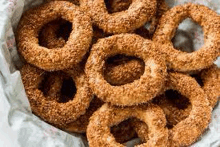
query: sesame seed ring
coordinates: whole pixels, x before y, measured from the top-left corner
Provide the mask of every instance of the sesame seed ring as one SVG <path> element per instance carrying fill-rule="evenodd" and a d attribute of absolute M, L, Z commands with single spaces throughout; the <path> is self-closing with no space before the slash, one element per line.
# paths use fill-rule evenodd
<path fill-rule="evenodd" d="M 188 98 L 192 106 L 191 111 L 187 117 L 183 120 L 179 122 L 171 129 L 169 129 L 169 137 L 168 146 L 172 147 L 175 146 L 188 146 L 196 141 L 208 126 L 209 122 L 211 118 L 211 113 L 212 109 L 209 105 L 209 103 L 205 94 L 203 90 L 198 84 L 195 79 L 187 75 L 182 74 L 178 73 L 169 73 L 167 84 L 167 89 L 170 89 L 178 91 L 182 95 Z M 147 132 L 147 128 L 143 126 L 140 128 L 141 125 L 136 122 L 137 125 L 135 126 L 138 130 L 142 129 L 142 131 L 135 131 L 139 134 L 137 135 L 143 139 L 141 140 L 145 140 L 147 139 L 143 137 L 145 136 Z"/>
<path fill-rule="evenodd" d="M 90 119 L 90 121 L 87 130 L 87 136 L 89 144 L 90 147 L 106 147 L 104 146 L 113 147 L 123 147 L 125 146 L 121 144 L 116 142 L 114 137 L 110 132 L 110 127 L 118 124 L 121 122 L 130 118 L 136 118 L 142 121 L 148 125 L 149 134 L 145 134 L 149 136 L 149 140 L 145 143 L 140 145 L 135 146 L 138 147 L 145 147 L 149 146 L 160 147 L 167 143 L 168 139 L 168 131 L 165 126 L 166 126 L 166 121 L 165 116 L 163 112 L 158 106 L 148 103 L 148 104 L 144 106 L 128 107 L 121 108 L 119 107 L 115 107 L 108 104 L 104 104 L 99 110 L 94 113 Z"/>
<path fill-rule="evenodd" d="M 156 11 L 156 4 L 157 4 L 156 0 L 132 0 L 131 4 L 127 10 L 115 13 L 109 14 L 106 7 L 104 0 L 92 0 L 94 1 L 88 0 L 82 0 L 82 7 L 86 8 L 91 16 L 92 19 L 94 24 L 100 28 L 104 30 L 104 32 L 112 34 L 124 33 L 133 31 L 143 25 L 152 18 Z"/>
<path fill-rule="evenodd" d="M 25 12 L 19 23 L 17 35 L 18 49 L 21 54 L 25 58 L 27 62 L 45 70 L 51 71 L 54 70 L 61 70 L 69 68 L 81 61 L 83 57 L 89 49 L 92 37 L 92 25 L 89 17 L 85 13 L 80 10 L 80 8 L 69 2 L 63 1 L 51 1 L 53 2 L 46 3 Z M 39 40 L 38 39 L 38 34 L 41 28 L 48 23 L 59 18 L 66 20 L 72 23 L 72 31 L 70 35 L 68 40 L 63 48 L 58 48 L 50 49 L 43 47 L 38 44 Z"/>
<path fill-rule="evenodd" d="M 164 45 L 159 48 L 167 56 L 168 66 L 170 68 L 177 71 L 187 72 L 192 71 L 199 70 L 203 69 L 212 65 L 215 60 L 220 54 L 220 50 L 219 46 L 220 42 L 220 21 L 219 17 L 217 13 L 208 8 L 208 7 L 196 4 L 190 3 L 178 6 L 172 8 L 165 13 L 160 20 L 158 27 L 153 37 L 153 40 Z M 180 22 L 188 17 L 189 17 L 203 27 L 205 43 L 203 47 L 196 51 L 191 53 L 188 53 L 181 51 L 175 49 L 171 41 L 175 34 L 175 30 L 176 30 Z"/>
<path fill-rule="evenodd" d="M 164 84 L 165 77 L 167 73 L 164 59 L 162 55 L 157 50 L 157 46 L 151 41 L 134 34 L 121 34 L 119 35 L 115 35 L 107 38 L 101 39 L 92 47 L 90 55 L 87 61 L 85 71 L 89 80 L 90 86 L 97 97 L 101 98 L 105 102 L 109 102 L 115 105 L 132 105 L 146 102 L 150 100 L 156 96 L 161 90 Z M 104 78 L 104 74 L 103 69 L 106 61 L 110 57 L 118 54 L 123 54 L 129 56 L 134 56 L 143 60 L 145 64 L 145 69 L 143 74 L 139 79 L 134 81 L 134 82 L 119 86 L 113 86 L 108 83 Z"/>
<path fill-rule="evenodd" d="M 209 105 L 209 103 L 206 95 L 195 79 L 187 75 L 182 74 L 178 73 L 169 73 L 167 84 L 168 90 L 170 89 L 178 91 L 181 95 L 189 99 L 191 106 L 192 107 L 188 117 L 178 123 L 171 129 L 169 129 L 169 145 L 167 146 L 187 146 L 195 142 L 208 126 L 209 122 L 211 118 L 211 113 L 212 109 Z"/>
<path fill-rule="evenodd" d="M 87 82 L 87 80 L 84 74 L 79 72 L 76 70 L 70 75 L 75 83 L 77 91 L 76 92 L 72 99 L 67 102 L 64 103 L 56 101 L 56 98 L 50 99 L 52 98 L 47 98 L 50 96 L 45 96 L 43 92 L 39 89 L 39 85 L 42 81 L 46 72 L 33 66 L 29 64 L 25 64 L 21 70 L 22 80 L 25 88 L 26 94 L 28 98 L 33 112 L 44 120 L 60 128 L 65 128 L 67 124 L 68 124 L 74 121 L 86 112 L 86 110 L 89 106 L 90 102 L 92 99 L 93 95 L 89 86 Z"/>
<path fill-rule="evenodd" d="M 203 86 L 202 87 L 204 91 L 207 96 L 209 103 L 209 104 L 213 109 L 214 107 L 218 101 L 218 100 L 220 96 L 220 69 L 215 65 L 213 65 L 213 66 L 209 68 L 202 71 L 201 74 L 201 78 L 203 82 Z"/>

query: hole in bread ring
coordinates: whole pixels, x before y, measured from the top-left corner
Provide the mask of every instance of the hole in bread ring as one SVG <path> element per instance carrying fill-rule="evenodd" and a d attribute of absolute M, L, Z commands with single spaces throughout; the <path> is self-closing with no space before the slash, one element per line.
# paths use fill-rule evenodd
<path fill-rule="evenodd" d="M 105 64 L 104 77 L 106 81 L 112 85 L 116 86 L 123 85 L 128 83 L 132 83 L 133 81 L 138 79 L 143 75 L 144 69 L 144 62 L 138 58 L 126 56 L 124 55 L 118 55 L 108 58 Z"/>

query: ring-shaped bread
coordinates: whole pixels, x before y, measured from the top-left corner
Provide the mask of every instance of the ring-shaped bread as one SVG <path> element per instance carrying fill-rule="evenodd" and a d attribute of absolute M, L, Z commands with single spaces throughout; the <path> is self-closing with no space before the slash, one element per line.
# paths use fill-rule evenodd
<path fill-rule="evenodd" d="M 158 47 L 151 41 L 134 34 L 122 34 L 118 35 L 115 35 L 107 38 L 101 39 L 92 47 L 90 55 L 87 61 L 85 70 L 86 74 L 89 79 L 90 86 L 96 96 L 101 99 L 105 102 L 109 102 L 115 105 L 132 105 L 147 102 L 156 96 L 160 92 L 164 85 L 165 76 L 167 75 L 165 62 L 163 56 L 157 50 Z M 145 64 L 145 69 L 143 74 L 139 79 L 135 80 L 131 83 L 126 84 L 118 86 L 114 86 L 108 83 L 104 78 L 104 74 L 103 70 L 106 60 L 110 57 L 118 54 L 124 54 L 128 56 L 134 56 L 143 60 Z"/>
<path fill-rule="evenodd" d="M 156 31 L 152 39 L 157 42 L 162 44 L 160 49 L 166 56 L 168 68 L 178 71 L 185 72 L 200 70 L 211 66 L 216 59 L 220 54 L 220 46 L 219 48 L 220 40 L 220 20 L 218 14 L 214 11 L 205 6 L 191 3 L 187 3 L 187 4 L 176 6 L 172 8 L 165 13 L 160 20 Z M 184 19 L 188 17 L 199 24 L 203 28 L 204 34 L 204 45 L 198 50 L 191 53 L 188 53 L 175 49 L 171 41 L 175 34 L 175 30 L 176 30 L 180 22 L 184 20 Z"/>
<path fill-rule="evenodd" d="M 209 102 L 206 95 L 195 79 L 187 75 L 179 73 L 169 73 L 168 76 L 169 74 L 167 81 L 167 86 L 166 90 L 172 89 L 177 91 L 182 95 L 188 98 L 192 106 L 191 111 L 188 116 L 188 117 L 176 124 L 173 128 L 169 129 L 169 137 L 168 146 L 172 147 L 181 146 L 188 146 L 195 142 L 205 130 L 208 126 L 211 116 L 212 107 L 210 105 L 209 107 Z M 144 136 L 147 131 L 147 130 L 136 132 L 140 134 L 137 136 L 142 136 L 142 140 L 144 140 Z M 140 127 L 140 124 L 139 126 L 136 127 Z"/>
<path fill-rule="evenodd" d="M 69 2 L 63 1 L 51 1 L 53 2 L 46 3 L 25 12 L 20 21 L 17 31 L 17 36 L 18 50 L 28 63 L 32 64 L 42 69 L 50 71 L 57 70 L 61 70 L 65 69 L 70 68 L 74 65 L 78 64 L 89 50 L 89 48 L 92 38 L 92 26 L 90 18 L 84 12 L 80 10 L 80 8 Z M 41 46 L 39 44 L 38 34 L 41 28 L 48 23 L 59 18 L 66 20 L 72 23 L 72 31 L 67 42 L 64 47 L 60 48 L 49 49 Z"/>

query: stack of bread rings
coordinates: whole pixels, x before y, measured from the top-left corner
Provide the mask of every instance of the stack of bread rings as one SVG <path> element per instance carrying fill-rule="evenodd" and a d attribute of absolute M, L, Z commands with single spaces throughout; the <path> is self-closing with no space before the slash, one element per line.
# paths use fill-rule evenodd
<path fill-rule="evenodd" d="M 33 113 L 53 126 L 68 132 L 85 133 L 90 147 L 124 147 L 126 142 L 135 138 L 140 138 L 140 142 L 135 147 L 171 147 L 188 146 L 196 142 L 206 129 L 210 123 L 212 111 L 217 103 L 220 96 L 220 69 L 213 63 L 220 54 L 220 18 L 217 13 L 203 5 L 189 3 L 169 8 L 164 0 L 58 0 L 46 0 L 43 4 L 26 11 L 18 24 L 16 36 L 18 51 L 26 63 L 20 70 L 25 90 Z M 201 26 L 204 32 L 204 44 L 201 49 L 190 53 L 175 49 L 172 40 L 179 25 L 185 18 L 190 18 Z"/>

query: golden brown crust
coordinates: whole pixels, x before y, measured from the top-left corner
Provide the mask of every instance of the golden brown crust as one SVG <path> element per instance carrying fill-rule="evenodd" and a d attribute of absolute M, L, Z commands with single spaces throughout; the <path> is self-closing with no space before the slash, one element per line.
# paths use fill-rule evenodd
<path fill-rule="evenodd" d="M 104 146 L 113 147 L 125 147 L 121 144 L 116 142 L 114 137 L 113 136 L 110 132 L 110 127 L 119 123 L 123 121 L 124 120 L 134 117 L 142 121 L 148 125 L 149 134 L 145 134 L 149 136 L 149 140 L 145 143 L 140 145 L 135 146 L 138 147 L 145 147 L 150 146 L 159 147 L 166 146 L 168 137 L 168 132 L 166 128 L 165 129 L 166 121 L 163 111 L 157 106 L 149 103 L 148 105 L 135 107 L 127 107 L 123 108 L 111 106 L 108 104 L 104 104 L 99 110 L 94 113 L 90 119 L 90 121 L 87 130 L 87 136 L 89 143 L 90 147 L 106 147 Z"/>
<path fill-rule="evenodd" d="M 82 7 L 86 9 L 91 16 L 94 24 L 98 26 L 100 28 L 104 30 L 104 32 L 112 34 L 120 33 L 124 33 L 133 31 L 143 25 L 152 18 L 156 11 L 156 0 L 141 0 L 133 1 L 131 5 L 129 6 L 128 10 L 123 11 L 111 14 L 109 14 L 106 8 L 104 0 L 92 0 L 94 1 L 86 0 L 82 0 Z"/>
<path fill-rule="evenodd" d="M 66 125 L 66 127 L 61 128 L 69 132 L 85 133 L 86 131 L 87 126 L 89 122 L 89 119 L 95 111 L 99 108 L 105 103 L 101 101 L 101 100 L 94 96 L 87 109 L 85 113 L 86 114 L 83 114 L 78 118 L 74 121 Z M 47 95 L 47 99 L 59 101 L 61 94 L 61 89 L 63 82 L 64 79 L 66 78 L 65 75 L 59 74 L 51 74 L 48 78 L 47 82 L 45 87 L 47 92 L 46 97 Z M 67 85 L 65 86 L 70 86 L 68 85 Z M 123 138 L 122 136 L 121 138 Z"/>
<path fill-rule="evenodd" d="M 81 61 L 83 57 L 89 49 L 90 44 L 92 37 L 92 27 L 90 19 L 85 13 L 80 10 L 80 8 L 71 3 L 64 1 L 51 1 L 53 2 L 46 3 L 35 8 L 28 10 L 22 17 L 17 30 L 17 37 L 18 49 L 21 54 L 25 58 L 27 62 L 45 70 L 60 70 L 69 68 Z M 48 49 L 38 45 L 38 33 L 43 26 L 48 23 L 61 17 L 74 25 L 72 27 L 73 29 L 68 40 L 63 48 Z"/>
<path fill-rule="evenodd" d="M 92 93 L 87 82 L 87 80 L 84 74 L 82 73 L 77 73 L 75 69 L 70 75 L 73 79 L 76 85 L 77 91 L 73 99 L 65 103 L 60 103 L 55 100 L 57 98 L 48 98 L 44 95 L 42 91 L 38 89 L 40 83 L 43 79 L 43 77 L 45 73 L 46 72 L 42 70 L 32 66 L 28 64 L 25 64 L 21 70 L 22 79 L 25 89 L 28 98 L 33 112 L 37 115 L 39 116 L 46 121 L 52 124 L 61 128 L 62 128 L 66 127 L 66 125 L 74 121 L 78 118 L 83 114 L 84 114 L 89 105 L 92 98 Z"/>
<path fill-rule="evenodd" d="M 209 103 L 209 104 L 213 109 L 214 107 L 218 101 L 218 100 L 220 96 L 220 69 L 215 65 L 213 65 L 213 66 L 209 68 L 202 71 L 201 74 L 201 78 L 203 82 L 203 87 L 202 87 L 204 91 L 207 96 Z"/>
<path fill-rule="evenodd" d="M 89 79 L 90 86 L 95 94 L 101 99 L 105 102 L 109 102 L 115 105 L 133 105 L 141 103 L 145 103 L 157 95 L 161 90 L 163 86 L 163 81 L 165 80 L 166 72 L 166 68 L 163 56 L 157 50 L 157 46 L 152 41 L 143 39 L 143 38 L 137 35 L 131 34 L 121 34 L 119 35 L 115 35 L 107 38 L 101 39 L 92 47 L 90 55 L 87 61 L 85 71 Z M 108 83 L 104 78 L 103 71 L 104 64 L 106 59 L 111 56 L 117 55 L 118 54 L 124 54 L 128 56 L 134 56 L 142 59 L 145 63 L 145 69 L 144 73 L 140 78 L 131 83 L 126 84 L 121 86 L 113 86 Z"/>
<path fill-rule="evenodd" d="M 92 100 L 89 105 L 89 106 L 86 110 L 85 114 L 83 114 L 78 118 L 74 121 L 68 124 L 61 128 L 69 132 L 85 133 L 86 131 L 87 126 L 89 122 L 89 119 L 96 110 L 104 104 L 101 100 L 94 96 Z M 60 101 L 61 93 L 61 88 L 63 84 L 63 80 L 68 77 L 65 76 L 67 75 L 56 73 L 51 73 L 48 78 L 45 82 L 46 86 L 45 84 L 44 88 L 47 88 L 43 90 L 46 91 L 46 98 L 52 100 Z M 122 139 L 124 138 L 122 137 L 121 137 Z M 65 85 L 68 86 L 70 85 Z M 67 72 L 69 72 L 68 70 Z"/>
<path fill-rule="evenodd" d="M 204 69 L 212 65 L 215 60 L 220 54 L 220 50 L 219 46 L 220 42 L 220 21 L 219 17 L 216 12 L 213 11 L 207 7 L 201 5 L 188 3 L 186 4 L 174 7 L 165 13 L 160 20 L 159 25 L 154 35 L 153 40 L 159 43 L 163 44 L 160 49 L 167 57 L 168 64 L 167 64 L 169 68 L 178 71 L 186 72 Z M 171 41 L 175 33 L 176 28 L 178 27 L 179 23 L 187 17 L 189 17 L 203 27 L 205 43 L 204 46 L 197 51 L 190 53 L 183 52 L 175 49 L 174 48 Z"/>

